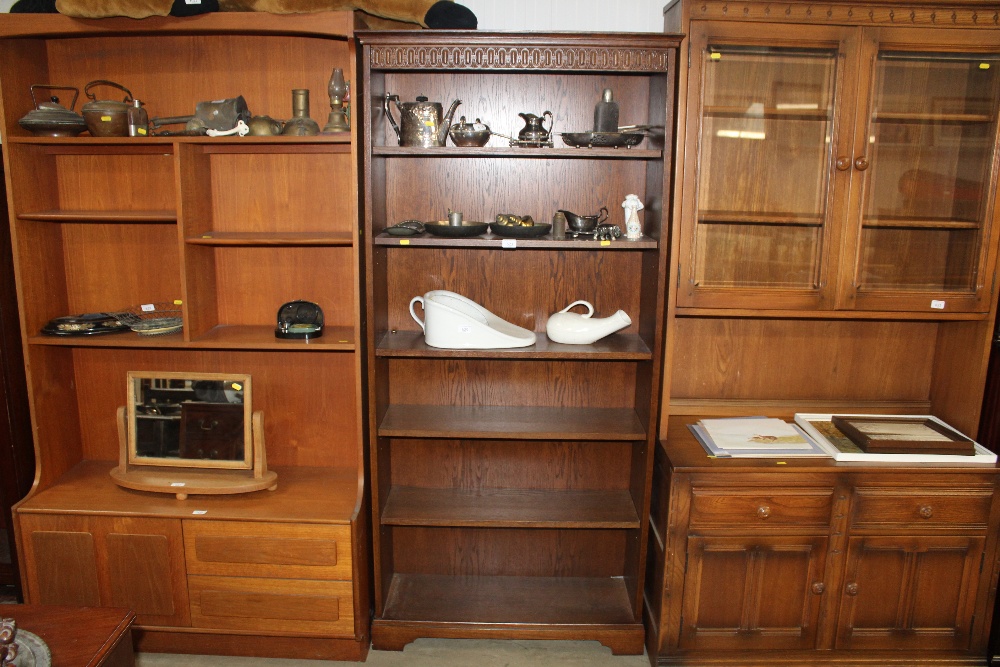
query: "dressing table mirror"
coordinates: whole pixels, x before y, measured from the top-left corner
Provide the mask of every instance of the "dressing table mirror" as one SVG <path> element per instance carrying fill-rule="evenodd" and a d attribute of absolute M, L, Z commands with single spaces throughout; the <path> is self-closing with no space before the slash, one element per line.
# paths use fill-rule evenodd
<path fill-rule="evenodd" d="M 252 410 L 251 376 L 243 374 L 144 372 L 134 371 L 127 374 L 127 404 L 118 408 L 118 426 L 120 445 L 119 466 L 111 471 L 112 478 L 119 486 L 136 490 L 172 493 L 182 501 L 190 494 L 233 494 L 276 488 L 276 473 L 267 470 L 263 426 L 263 412 Z"/>

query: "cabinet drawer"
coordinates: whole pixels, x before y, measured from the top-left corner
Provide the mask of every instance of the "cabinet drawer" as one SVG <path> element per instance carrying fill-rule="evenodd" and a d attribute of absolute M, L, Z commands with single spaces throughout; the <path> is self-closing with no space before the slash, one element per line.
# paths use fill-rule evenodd
<path fill-rule="evenodd" d="M 333 525 L 257 523 L 185 520 L 184 525 L 185 557 L 189 574 L 305 579 L 348 580 L 352 579 L 352 558 L 349 525 Z"/>
<path fill-rule="evenodd" d="M 988 523 L 993 492 L 992 488 L 943 489 L 939 491 L 922 488 L 907 489 L 875 487 L 858 487 L 855 492 L 852 525 L 857 528 L 875 527 L 888 525 L 927 526 L 985 530 Z"/>
<path fill-rule="evenodd" d="M 354 634 L 352 582 L 204 576 L 189 576 L 189 585 L 192 625 L 198 628 L 305 634 L 350 636 Z"/>
<path fill-rule="evenodd" d="M 690 522 L 692 527 L 721 527 L 745 529 L 749 527 L 782 526 L 810 526 L 825 527 L 829 525 L 834 491 L 832 487 L 775 489 L 771 488 L 717 488 L 693 487 L 692 492 Z"/>

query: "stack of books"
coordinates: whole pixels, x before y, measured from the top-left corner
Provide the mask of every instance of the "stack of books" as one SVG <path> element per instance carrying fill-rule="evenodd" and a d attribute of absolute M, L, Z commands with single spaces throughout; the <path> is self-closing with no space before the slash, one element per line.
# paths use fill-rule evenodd
<path fill-rule="evenodd" d="M 687 426 L 710 455 L 721 458 L 728 457 L 829 457 L 830 453 L 819 446 L 797 426 L 776 418 L 760 417 L 740 417 L 736 418 L 705 419 Z"/>

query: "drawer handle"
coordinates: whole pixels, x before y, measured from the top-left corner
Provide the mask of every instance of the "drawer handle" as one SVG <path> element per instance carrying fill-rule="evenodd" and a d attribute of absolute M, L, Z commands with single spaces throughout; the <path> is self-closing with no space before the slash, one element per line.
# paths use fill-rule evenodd
<path fill-rule="evenodd" d="M 924 505 L 919 508 L 919 513 L 922 518 L 927 519 L 932 518 L 933 514 L 933 510 L 932 506 L 928 505 Z"/>
<path fill-rule="evenodd" d="M 771 514 L 771 508 L 766 505 L 760 505 L 757 510 L 757 514 L 760 519 L 767 519 Z"/>
<path fill-rule="evenodd" d="M 823 594 L 825 590 L 825 584 L 822 582 L 814 582 L 811 588 L 813 593 L 817 595 Z"/>
<path fill-rule="evenodd" d="M 846 586 L 846 593 L 851 596 L 857 596 L 859 588 L 857 583 L 852 582 Z"/>

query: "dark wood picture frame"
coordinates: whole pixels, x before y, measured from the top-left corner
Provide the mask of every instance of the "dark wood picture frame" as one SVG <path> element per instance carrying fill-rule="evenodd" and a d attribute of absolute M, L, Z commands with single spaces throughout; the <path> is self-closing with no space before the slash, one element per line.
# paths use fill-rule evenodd
<path fill-rule="evenodd" d="M 903 417 L 863 416 L 833 415 L 831 421 L 840 431 L 866 453 L 885 453 L 958 454 L 971 456 L 975 454 L 975 443 L 969 438 L 926 416 Z M 877 424 L 885 426 L 898 425 L 898 432 L 881 433 L 876 438 L 865 428 L 865 424 Z M 930 440 L 920 438 L 916 432 L 929 430 L 945 438 Z"/>

